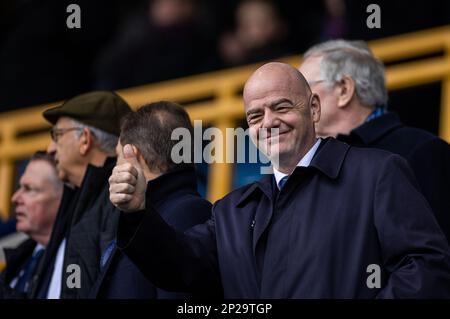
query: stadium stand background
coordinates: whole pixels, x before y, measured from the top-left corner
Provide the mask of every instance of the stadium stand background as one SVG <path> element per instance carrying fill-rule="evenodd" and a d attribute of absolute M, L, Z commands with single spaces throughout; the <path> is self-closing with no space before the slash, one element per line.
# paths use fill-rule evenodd
<path fill-rule="evenodd" d="M 239 95 L 245 77 L 256 67 L 244 65 L 288 56 L 287 61 L 298 66 L 301 53 L 312 44 L 333 38 L 376 40 L 370 44 L 392 70 L 389 107 L 397 112 L 406 124 L 422 128 L 448 139 L 442 124 L 445 119 L 440 106 L 448 104 L 448 82 L 450 72 L 422 66 L 408 83 L 403 72 L 394 72 L 397 65 L 422 60 L 439 65 L 437 58 L 447 63 L 450 35 L 448 27 L 410 37 L 405 40 L 388 37 L 450 24 L 450 1 L 368 1 L 350 0 L 294 1 L 282 0 L 271 2 L 256 15 L 253 26 L 258 34 L 258 23 L 262 26 L 277 20 L 279 24 L 268 28 L 267 34 L 250 49 L 232 45 L 237 35 L 248 32 L 247 37 L 255 36 L 245 23 L 256 10 L 243 7 L 244 1 L 170 0 L 132 0 L 128 1 L 108 0 L 2 0 L 0 5 L 0 120 L 10 117 L 11 111 L 20 116 L 39 116 L 28 107 L 54 103 L 84 92 L 96 89 L 121 90 L 123 96 L 135 107 L 155 99 L 170 98 L 194 107 L 190 109 L 191 116 L 202 118 L 204 111 L 195 110 L 195 106 L 215 104 L 237 110 L 213 115 L 229 114 L 230 122 L 220 122 L 219 127 L 243 125 Z M 206 165 L 200 165 L 201 192 L 213 200 L 226 190 L 250 182 L 254 177 L 259 165 L 237 166 L 234 170 L 224 169 L 212 177 L 207 172 L 214 172 Z M 0 171 L 1 215 L 4 219 L 14 210 L 4 202 L 9 195 L 2 181 L 14 178 L 16 184 L 25 164 L 26 152 L 14 158 L 14 173 L 5 178 L 5 171 Z M 374 2 L 381 6 L 382 28 L 370 29 L 366 27 L 367 5 Z M 81 6 L 81 29 L 66 28 L 67 7 L 71 2 Z M 416 38 L 424 43 L 416 43 L 410 55 L 407 48 L 396 48 Z M 32 136 L 49 128 L 40 123 L 37 129 L 23 134 Z M 207 185 L 208 180 L 221 180 L 226 186 Z M 224 86 L 213 91 L 207 83 L 212 81 Z M 0 161 L 5 161 L 6 148 L 0 145 Z M 185 85 L 189 82 L 205 87 L 202 91 Z M 7 232 L 11 231 L 13 222 L 0 226 Z M 177 87 L 192 94 L 175 94 Z M 127 77 L 127 69 L 141 75 Z M 224 52 L 224 48 L 237 47 L 233 52 Z M 150 83 L 156 84 L 135 89 L 131 88 Z M 7 139 L 3 133 L 0 137 L 1 144 Z M 210 116 L 208 124 L 218 124 Z M 199 76 L 185 77 L 205 73 Z"/>

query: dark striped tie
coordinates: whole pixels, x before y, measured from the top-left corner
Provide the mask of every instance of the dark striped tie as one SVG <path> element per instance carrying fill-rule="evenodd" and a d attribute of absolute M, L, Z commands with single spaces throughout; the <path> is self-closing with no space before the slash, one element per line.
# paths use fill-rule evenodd
<path fill-rule="evenodd" d="M 288 175 L 286 176 L 285 176 L 279 181 L 278 186 L 279 190 L 281 190 L 283 188 L 287 181 L 289 177 Z"/>
<path fill-rule="evenodd" d="M 43 247 L 35 252 L 34 252 L 25 265 L 18 279 L 17 283 L 14 288 L 18 291 L 26 293 L 29 290 L 30 284 L 34 275 L 40 260 L 44 252 L 44 251 Z"/>

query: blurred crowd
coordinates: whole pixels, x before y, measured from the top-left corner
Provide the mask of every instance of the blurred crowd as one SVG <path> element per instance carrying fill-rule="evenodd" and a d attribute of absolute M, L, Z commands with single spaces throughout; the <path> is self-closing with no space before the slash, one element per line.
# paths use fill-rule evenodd
<path fill-rule="evenodd" d="M 81 10 L 81 29 L 70 29 L 66 26 L 67 6 L 74 1 L 60 0 L 3 0 L 0 5 L 0 111 L 63 99 L 84 92 L 95 89 L 115 90 L 230 67 L 301 53 L 312 44 L 329 39 L 342 38 L 367 40 L 441 25 L 450 22 L 450 4 L 445 1 L 424 2 L 378 1 L 382 11 L 382 28 L 370 29 L 366 27 L 367 5 L 373 1 L 338 0 L 306 1 L 233 0 L 221 1 L 191 0 L 145 0 L 121 1 L 116 0 L 76 1 Z"/>

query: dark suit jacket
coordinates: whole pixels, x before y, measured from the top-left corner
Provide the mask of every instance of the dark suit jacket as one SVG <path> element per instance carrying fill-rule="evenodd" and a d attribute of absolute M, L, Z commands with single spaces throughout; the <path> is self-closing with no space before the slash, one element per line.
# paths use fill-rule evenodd
<path fill-rule="evenodd" d="M 197 191 L 196 175 L 194 169 L 182 169 L 167 173 L 148 183 L 148 188 L 155 192 L 157 197 L 154 206 L 156 210 L 167 223 L 179 231 L 183 231 L 195 225 L 203 223 L 210 218 L 212 205 L 207 201 L 201 198 Z M 145 277 L 128 257 L 119 250 L 116 249 L 113 253 L 98 280 L 91 294 L 91 298 L 124 298 L 128 299 L 143 298 L 161 299 L 166 298 L 190 298 L 188 294 L 168 292 L 157 288 L 149 281 Z"/>
<path fill-rule="evenodd" d="M 0 238 L 2 238 L 2 237 L 15 232 L 16 230 L 16 221 L 15 219 L 11 219 L 3 223 L 3 220 L 0 220 Z"/>
<path fill-rule="evenodd" d="M 393 113 L 388 113 L 364 124 L 352 131 L 349 136 L 340 135 L 336 138 L 355 146 L 370 147 L 382 149 L 398 154 L 405 158 L 410 165 L 416 177 L 422 192 L 428 201 L 432 208 L 437 220 L 448 240 L 450 243 L 450 201 L 448 197 L 450 193 L 450 147 L 446 142 L 434 135 L 423 130 L 406 126 L 402 124 L 397 115 Z"/>
<path fill-rule="evenodd" d="M 330 138 L 325 140 L 308 167 L 297 167 L 279 194 L 275 191 L 273 177 L 269 175 L 260 181 L 235 190 L 214 205 L 212 218 L 206 223 L 192 228 L 185 234 L 178 233 L 166 224 L 153 210 L 155 199 L 151 191 L 147 194 L 146 211 L 122 216 L 130 219 L 142 215 L 140 224 L 122 220 L 119 225 L 118 245 L 153 283 L 169 289 L 216 292 L 222 290 L 226 298 L 409 298 L 450 297 L 450 249 L 423 195 L 419 192 L 413 175 L 405 160 L 399 156 L 379 150 L 355 148 Z M 378 265 L 380 272 L 380 286 L 376 287 L 369 286 L 372 265 Z"/>
<path fill-rule="evenodd" d="M 0 276 L 0 299 L 18 298 L 20 299 L 29 297 L 26 294 L 18 292 L 11 288 L 9 286 L 12 280 L 17 277 L 27 261 L 31 256 L 36 246 L 36 241 L 31 239 L 27 239 L 17 247 L 13 249 L 7 248 L 4 249 L 5 256 L 6 262 L 6 268 L 2 272 Z M 33 280 L 37 280 L 37 271 L 33 277 Z"/>

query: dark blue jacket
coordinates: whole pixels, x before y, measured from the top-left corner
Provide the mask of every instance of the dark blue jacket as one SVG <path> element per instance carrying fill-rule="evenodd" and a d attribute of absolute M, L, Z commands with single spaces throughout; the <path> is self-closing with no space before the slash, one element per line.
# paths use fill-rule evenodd
<path fill-rule="evenodd" d="M 11 219 L 3 223 L 3 220 L 0 220 L 0 238 L 15 232 L 16 230 L 16 221 L 15 219 Z"/>
<path fill-rule="evenodd" d="M 211 210 L 212 206 L 208 201 L 201 198 L 197 191 L 196 174 L 194 169 L 187 168 L 174 171 L 164 174 L 148 183 L 148 188 L 155 192 L 154 208 L 167 223 L 179 231 L 183 231 L 195 225 L 203 223 L 211 217 Z M 191 298 L 188 294 L 169 292 L 159 289 L 152 285 L 139 270 L 130 259 L 119 250 L 115 249 L 103 270 L 101 275 L 92 292 L 90 297 L 97 298 L 105 298 L 109 299 L 118 298 L 124 299 L 149 298 L 155 299 L 174 298 Z"/>
<path fill-rule="evenodd" d="M 387 113 L 375 119 L 365 123 L 352 131 L 349 136 L 339 135 L 337 138 L 354 146 L 377 148 L 386 150 L 400 155 L 406 159 L 411 167 L 415 175 L 421 190 L 435 214 L 437 220 L 448 240 L 450 243 L 450 201 L 448 197 L 450 193 L 450 147 L 446 142 L 434 135 L 421 129 L 405 126 L 395 113 Z"/>
<path fill-rule="evenodd" d="M 3 248 L 4 252 L 6 261 L 6 267 L 0 274 L 0 299 L 24 299 L 29 297 L 27 294 L 17 291 L 14 289 L 10 288 L 10 284 L 15 277 L 17 277 L 29 258 L 31 257 L 36 246 L 36 242 L 30 238 L 21 243 L 18 247 L 14 248 Z M 36 273 L 32 276 L 34 281 L 38 274 Z"/>
<path fill-rule="evenodd" d="M 450 254 L 449 247 L 423 195 L 419 192 L 413 175 L 405 160 L 399 156 L 379 150 L 355 148 L 330 138 L 323 141 L 309 167 L 297 167 L 282 190 L 278 194 L 271 176 L 232 192 L 214 205 L 213 216 L 206 224 L 196 226 L 183 235 L 168 227 L 153 209 L 155 199 L 148 192 L 146 211 L 143 216 L 139 225 L 121 221 L 119 225 L 118 245 L 154 283 L 169 289 L 216 292 L 222 289 L 226 298 L 446 298 L 450 297 Z M 374 266 L 381 270 L 379 288 L 370 286 Z"/>

